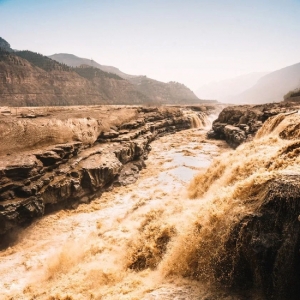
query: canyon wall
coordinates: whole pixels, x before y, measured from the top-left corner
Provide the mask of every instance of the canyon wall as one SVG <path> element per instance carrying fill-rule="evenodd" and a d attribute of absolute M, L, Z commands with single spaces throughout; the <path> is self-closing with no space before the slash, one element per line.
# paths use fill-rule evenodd
<path fill-rule="evenodd" d="M 80 203 L 87 203 L 114 185 L 125 185 L 137 180 L 139 170 L 145 166 L 144 162 L 150 149 L 150 142 L 160 136 L 188 128 L 199 126 L 204 126 L 207 121 L 205 113 L 201 112 L 185 111 L 179 108 L 136 107 L 126 108 L 114 107 L 106 108 L 100 107 L 98 114 L 93 110 L 84 117 L 82 112 L 68 116 L 67 110 L 56 112 L 56 116 L 44 116 L 31 119 L 23 118 L 1 117 L 2 137 L 0 175 L 0 235 L 5 236 L 15 228 L 28 224 L 34 219 L 41 216 L 47 212 L 62 208 L 70 208 L 75 207 Z"/>

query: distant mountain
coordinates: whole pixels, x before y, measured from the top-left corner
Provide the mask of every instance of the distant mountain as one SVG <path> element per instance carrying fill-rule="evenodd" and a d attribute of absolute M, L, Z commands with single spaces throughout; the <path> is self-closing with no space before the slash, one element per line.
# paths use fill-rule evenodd
<path fill-rule="evenodd" d="M 284 101 L 299 102 L 300 102 L 300 85 L 298 88 L 294 90 L 287 93 L 284 97 Z"/>
<path fill-rule="evenodd" d="M 266 72 L 256 72 L 220 81 L 210 83 L 202 86 L 196 90 L 196 95 L 201 99 L 215 99 L 222 102 L 231 102 L 231 99 L 236 95 L 250 88 L 255 85 L 260 78 L 267 74 Z"/>
<path fill-rule="evenodd" d="M 201 102 L 197 96 L 187 87 L 183 84 L 176 82 L 172 81 L 167 83 L 162 82 L 149 78 L 146 76 L 139 76 L 132 78 L 128 79 L 128 81 L 135 85 L 137 90 L 142 93 L 146 95 L 150 98 L 160 103 L 170 103 L 174 104 L 193 103 Z"/>
<path fill-rule="evenodd" d="M 105 104 L 125 104 L 129 105 L 146 104 L 196 104 L 201 102 L 192 91 L 182 84 L 173 82 L 165 83 L 150 79 L 145 76 L 136 76 L 128 75 L 113 67 L 103 66 L 87 59 L 82 59 L 72 55 L 65 55 L 65 57 L 74 59 L 72 65 L 67 65 L 65 62 L 72 64 L 68 61 L 60 62 L 51 58 L 28 50 L 22 51 L 15 51 L 11 50 L 9 43 L 0 38 L 0 105 L 17 106 L 76 105 Z M 78 61 L 79 66 L 75 64 L 74 60 Z"/>
<path fill-rule="evenodd" d="M 117 68 L 110 66 L 105 66 L 98 63 L 92 60 L 78 57 L 72 54 L 61 53 L 48 56 L 50 58 L 67 65 L 71 67 L 87 66 L 91 66 L 98 69 L 115 74 L 127 80 L 134 85 L 137 91 L 142 94 L 156 102 L 163 104 L 186 104 L 199 103 L 203 102 L 187 87 L 181 83 L 173 82 L 166 83 L 162 82 L 149 78 L 146 76 L 138 76 L 126 74 L 121 71 Z"/>
<path fill-rule="evenodd" d="M 62 53 L 58 53 L 60 54 L 55 54 L 48 56 L 50 58 L 63 64 L 65 64 L 72 67 L 79 67 L 82 65 L 86 65 L 97 68 L 103 71 L 116 74 L 121 77 L 125 79 L 127 79 L 135 76 L 126 74 L 120 71 L 118 68 L 111 66 L 102 65 L 98 63 L 91 59 L 83 58 L 81 58 L 72 54 Z"/>
<path fill-rule="evenodd" d="M 115 74 L 108 73 L 92 67 L 82 68 L 72 68 L 51 59 L 40 54 L 29 51 L 8 52 L 0 48 L 0 105 L 15 106 L 28 106 L 73 105 L 110 104 L 154 104 L 154 100 L 149 98 L 136 90 L 134 85 Z"/>
<path fill-rule="evenodd" d="M 257 104 L 282 101 L 284 97 L 288 92 L 300 87 L 300 63 L 298 63 L 273 72 L 266 75 L 259 79 L 257 83 L 252 87 L 237 95 L 231 98 L 231 102 L 242 103 L 250 103 Z"/>
<path fill-rule="evenodd" d="M 42 69 L 47 72 L 54 71 L 66 71 L 68 72 L 73 70 L 68 66 L 60 63 L 38 53 L 26 50 L 24 51 L 15 51 L 14 54 L 28 61 L 37 67 L 38 67 Z"/>

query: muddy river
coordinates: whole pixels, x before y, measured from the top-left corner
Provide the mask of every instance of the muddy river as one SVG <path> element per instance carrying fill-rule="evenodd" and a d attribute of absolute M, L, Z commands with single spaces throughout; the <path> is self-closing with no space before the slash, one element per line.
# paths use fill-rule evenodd
<path fill-rule="evenodd" d="M 151 144 L 152 150 L 146 163 L 147 167 L 141 171 L 138 181 L 128 186 L 115 188 L 89 204 L 83 204 L 74 210 L 61 211 L 45 216 L 23 231 L 16 244 L 0 253 L 0 299 L 107 299 L 111 300 L 135 299 L 235 299 L 224 292 L 215 289 L 207 283 L 202 283 L 167 272 L 170 250 L 175 240 L 186 232 L 190 220 L 195 219 L 203 199 L 188 199 L 188 187 L 193 177 L 198 173 L 206 170 L 214 158 L 222 152 L 230 151 L 223 141 L 210 141 L 205 138 L 206 129 L 196 128 L 160 138 Z"/>

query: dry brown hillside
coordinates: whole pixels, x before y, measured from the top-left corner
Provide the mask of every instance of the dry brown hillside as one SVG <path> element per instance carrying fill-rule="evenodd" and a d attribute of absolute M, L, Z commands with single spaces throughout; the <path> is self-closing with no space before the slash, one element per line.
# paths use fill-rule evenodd
<path fill-rule="evenodd" d="M 117 68 L 110 66 L 104 66 L 92 60 L 78 57 L 72 54 L 63 53 L 59 54 L 55 54 L 50 56 L 49 57 L 59 62 L 67 65 L 71 67 L 76 67 L 84 65 L 87 65 L 106 72 L 117 75 L 133 84 L 138 92 L 155 101 L 159 103 L 168 104 L 174 104 L 197 103 L 202 102 L 189 88 L 182 84 L 177 82 L 170 82 L 166 83 L 149 78 L 146 76 L 136 76 L 127 74 L 121 71 Z"/>
<path fill-rule="evenodd" d="M 132 84 L 120 78 L 112 78 L 109 76 L 105 76 L 89 80 L 81 76 L 71 69 L 67 70 L 60 69 L 56 67 L 47 71 L 14 54 L 6 52 L 2 50 L 0 54 L 0 82 L 3 82 L 0 86 L 0 105 L 19 106 L 74 105 L 105 104 L 111 103 L 116 104 L 137 104 L 152 101 L 137 92 Z"/>

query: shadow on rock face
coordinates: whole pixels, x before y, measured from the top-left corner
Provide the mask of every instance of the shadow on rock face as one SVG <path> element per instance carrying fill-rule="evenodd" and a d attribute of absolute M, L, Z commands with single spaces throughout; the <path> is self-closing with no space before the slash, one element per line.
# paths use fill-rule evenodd
<path fill-rule="evenodd" d="M 300 191 L 299 176 L 283 176 L 269 182 L 262 189 L 259 196 L 264 198 L 262 204 L 252 213 L 246 216 L 233 227 L 230 235 L 224 246 L 224 250 L 220 255 L 221 259 L 215 266 L 215 274 L 220 282 L 232 288 L 240 289 L 245 288 L 260 290 L 266 299 L 300 299 L 300 223 L 298 218 L 300 211 Z"/>

